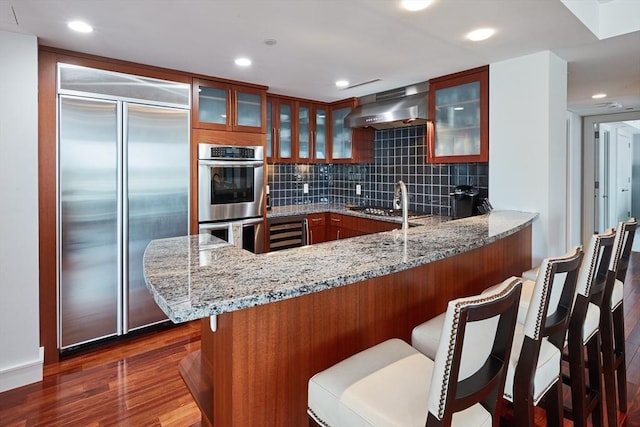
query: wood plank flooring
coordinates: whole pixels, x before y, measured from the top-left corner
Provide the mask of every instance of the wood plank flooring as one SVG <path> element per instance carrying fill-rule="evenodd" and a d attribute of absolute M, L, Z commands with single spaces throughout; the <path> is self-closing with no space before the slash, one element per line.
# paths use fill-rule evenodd
<path fill-rule="evenodd" d="M 122 342 L 67 358 L 45 367 L 43 381 L 0 394 L 0 427 L 65 426 L 76 427 L 128 426 L 201 427 L 200 413 L 178 373 L 177 363 L 189 353 L 200 348 L 200 323 L 196 321 L 166 330 L 132 338 Z M 626 334 L 628 395 L 629 407 L 626 416 L 619 414 L 619 424 L 628 427 L 640 427 L 640 253 L 633 253 L 625 285 L 625 327 Z M 535 418 L 538 424 L 544 427 L 544 414 L 540 411 Z M 263 426 L 272 427 L 266 419 Z M 565 420 L 565 426 L 571 426 L 572 422 Z"/>
<path fill-rule="evenodd" d="M 0 427 L 61 426 L 70 427 L 125 426 L 158 426 L 175 427 L 200 426 L 200 412 L 178 373 L 177 366 L 179 361 L 189 353 L 200 348 L 200 322 L 194 322 L 130 339 L 120 343 L 64 359 L 57 363 L 45 366 L 43 382 L 0 393 Z"/>

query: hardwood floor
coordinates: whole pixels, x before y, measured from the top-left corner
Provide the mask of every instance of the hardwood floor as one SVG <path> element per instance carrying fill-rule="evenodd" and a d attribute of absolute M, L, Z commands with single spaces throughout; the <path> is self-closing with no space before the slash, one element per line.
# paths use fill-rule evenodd
<path fill-rule="evenodd" d="M 200 322 L 193 322 L 184 325 L 130 339 L 124 342 L 64 359 L 57 363 L 45 366 L 43 381 L 0 394 L 0 427 L 34 426 L 92 426 L 151 426 L 200 427 L 200 412 L 178 373 L 177 364 L 187 354 L 200 348 Z"/>
<path fill-rule="evenodd" d="M 0 427 L 66 426 L 157 426 L 200 427 L 200 413 L 178 373 L 177 364 L 187 354 L 200 348 L 200 323 L 196 321 L 160 332 L 156 332 L 67 358 L 44 368 L 44 381 L 0 394 Z M 640 253 L 634 253 L 627 274 L 624 294 L 628 392 L 628 413 L 619 415 L 619 424 L 629 427 L 640 427 Z M 543 412 L 535 419 L 544 427 Z M 565 420 L 565 426 L 571 426 L 572 422 Z M 270 426 L 266 419 L 264 426 Z"/>

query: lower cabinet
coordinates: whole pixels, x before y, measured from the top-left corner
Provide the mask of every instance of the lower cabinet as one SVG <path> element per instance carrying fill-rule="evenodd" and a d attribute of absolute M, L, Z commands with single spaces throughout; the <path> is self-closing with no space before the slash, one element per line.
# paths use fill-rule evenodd
<path fill-rule="evenodd" d="M 327 223 L 326 219 L 328 214 L 324 213 L 308 214 L 307 217 L 307 227 L 308 231 L 307 238 L 307 244 L 315 244 L 324 242 L 329 240 L 328 237 Z"/>
<path fill-rule="evenodd" d="M 269 251 L 273 251 L 291 248 L 354 237 L 396 229 L 400 229 L 401 224 L 397 223 L 334 213 L 314 213 L 312 214 L 272 218 L 268 220 L 267 246 Z"/>

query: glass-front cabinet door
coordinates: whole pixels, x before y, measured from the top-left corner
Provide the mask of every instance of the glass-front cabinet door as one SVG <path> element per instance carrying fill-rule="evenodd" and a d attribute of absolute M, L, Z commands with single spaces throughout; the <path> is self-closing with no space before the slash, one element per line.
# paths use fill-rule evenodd
<path fill-rule="evenodd" d="M 295 131 L 294 120 L 294 101 L 276 96 L 269 96 L 266 102 L 267 117 L 266 144 L 266 156 L 268 161 L 275 162 L 290 162 L 295 160 L 296 151 L 294 149 L 293 136 Z"/>
<path fill-rule="evenodd" d="M 194 89 L 193 104 L 194 111 L 192 114 L 193 127 L 220 130 L 230 130 L 230 118 L 231 114 L 230 103 L 231 93 L 229 85 L 206 80 L 194 79 L 193 91 Z"/>
<path fill-rule="evenodd" d="M 327 160 L 327 127 L 326 123 L 327 117 L 327 108 L 317 106 L 315 109 L 314 120 L 315 124 L 315 128 L 313 132 L 313 149 L 315 153 L 315 159 L 319 161 Z"/>
<path fill-rule="evenodd" d="M 266 105 L 266 149 L 265 147 L 266 155 L 266 159 L 270 161 L 273 157 L 274 150 L 274 135 L 275 131 L 273 122 L 272 113 L 273 109 L 271 100 L 267 100 Z"/>
<path fill-rule="evenodd" d="M 312 108 L 310 104 L 297 102 L 297 160 L 303 162 L 311 160 L 312 146 L 311 148 L 312 122 Z"/>
<path fill-rule="evenodd" d="M 264 106 L 266 102 L 266 90 L 257 88 L 200 79 L 194 79 L 193 88 L 193 103 L 192 124 L 193 128 L 260 133 L 265 132 L 266 127 L 265 123 Z"/>
<path fill-rule="evenodd" d="M 293 121 L 292 114 L 293 112 L 292 103 L 288 102 L 278 102 L 277 106 L 278 126 L 276 126 L 277 143 L 278 151 L 278 160 L 293 160 L 293 147 L 292 140 Z"/>
<path fill-rule="evenodd" d="M 488 70 L 485 66 L 481 68 L 436 79 L 430 81 L 429 106 L 430 110 L 429 117 L 434 118 L 428 133 L 428 163 L 482 162 L 488 161 Z"/>
<path fill-rule="evenodd" d="M 351 110 L 351 107 L 344 107 L 342 108 L 337 108 L 332 110 L 332 160 L 348 159 L 352 159 L 352 130 L 344 125 L 344 119 Z"/>
<path fill-rule="evenodd" d="M 235 108 L 234 113 L 233 130 L 239 131 L 261 133 L 265 132 L 266 128 L 265 121 L 265 116 L 263 112 L 263 107 L 266 102 L 266 91 L 259 89 L 234 85 L 232 87 L 233 100 Z"/>

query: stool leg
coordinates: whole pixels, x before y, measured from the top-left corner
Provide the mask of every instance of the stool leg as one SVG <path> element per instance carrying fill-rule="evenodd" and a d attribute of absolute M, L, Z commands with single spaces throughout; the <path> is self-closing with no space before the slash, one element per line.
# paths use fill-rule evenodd
<path fill-rule="evenodd" d="M 617 397 L 620 411 L 624 413 L 627 411 L 627 390 L 625 346 L 624 315 L 623 304 L 621 302 L 612 314 L 614 337 L 614 360 L 617 382 Z"/>
<path fill-rule="evenodd" d="M 517 399 L 517 396 L 514 396 L 513 404 L 514 426 L 518 426 L 529 427 L 535 426 L 534 417 L 534 408 L 532 400 L 522 399 Z"/>
<path fill-rule="evenodd" d="M 574 426 L 586 427 L 587 411 L 587 407 L 586 396 L 587 392 L 585 376 L 585 370 L 584 349 L 581 342 L 577 343 L 570 340 L 568 352 L 572 413 L 572 417 Z"/>
<path fill-rule="evenodd" d="M 597 401 L 592 412 L 592 423 L 593 427 L 603 427 L 603 416 L 602 409 L 604 404 L 603 400 L 601 378 L 600 340 L 600 334 L 599 331 L 587 342 L 587 358 L 588 386 L 590 391 L 595 394 L 593 398 Z"/>
<path fill-rule="evenodd" d="M 600 322 L 602 343 L 601 347 L 604 383 L 604 387 L 607 415 L 607 422 L 608 426 L 613 427 L 617 426 L 617 409 L 616 398 L 615 373 L 614 362 L 613 329 L 611 318 L 611 312 L 608 310 L 603 310 L 604 312 Z"/>
<path fill-rule="evenodd" d="M 551 387 L 544 398 L 546 414 L 547 427 L 561 427 L 563 424 L 563 411 L 562 388 L 562 380 L 560 377 L 555 385 Z"/>

